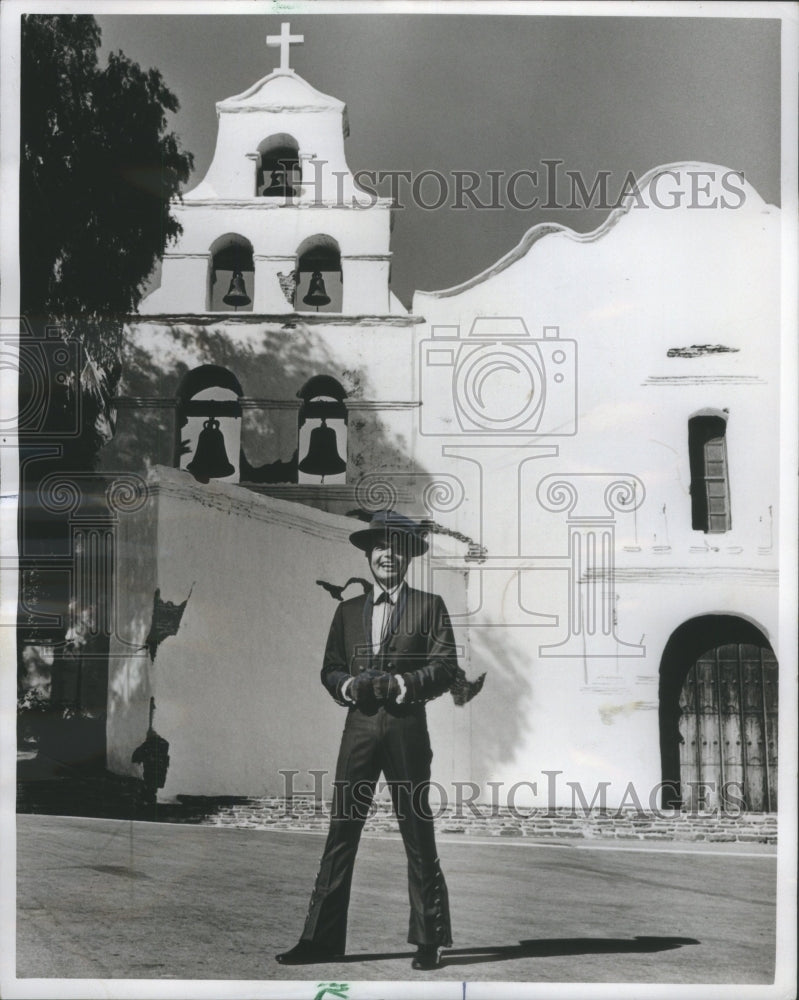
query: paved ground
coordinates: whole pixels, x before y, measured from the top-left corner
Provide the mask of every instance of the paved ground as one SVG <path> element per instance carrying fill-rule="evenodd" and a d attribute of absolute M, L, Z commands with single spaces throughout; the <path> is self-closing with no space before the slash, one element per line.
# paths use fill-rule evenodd
<path fill-rule="evenodd" d="M 445 965 L 433 974 L 410 970 L 404 854 L 398 838 L 364 838 L 355 871 L 347 959 L 332 964 L 289 969 L 276 965 L 273 954 L 293 944 L 298 936 L 323 843 L 319 835 L 25 815 L 18 817 L 18 977 L 99 978 L 385 980 L 519 980 L 528 982 L 767 983 L 774 977 L 776 852 L 764 846 L 722 845 L 718 851 L 705 848 L 613 849 L 603 845 L 441 839 L 440 854 L 450 890 L 455 948 L 446 953 Z"/>

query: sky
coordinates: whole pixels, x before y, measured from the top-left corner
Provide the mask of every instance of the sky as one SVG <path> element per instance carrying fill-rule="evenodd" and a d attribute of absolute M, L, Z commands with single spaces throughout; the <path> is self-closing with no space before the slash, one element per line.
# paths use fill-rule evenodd
<path fill-rule="evenodd" d="M 281 21 L 290 20 L 292 33 L 304 34 L 304 44 L 292 46 L 291 66 L 313 86 L 348 103 L 350 130 L 346 155 L 351 170 L 435 170 L 446 176 L 451 194 L 443 208 L 425 209 L 413 206 L 409 186 L 402 182 L 392 238 L 392 288 L 407 306 L 414 291 L 452 287 L 480 272 L 516 245 L 531 225 L 553 221 L 583 233 L 597 228 L 608 214 L 608 209 L 546 207 L 545 160 L 558 160 L 559 187 L 554 200 L 565 206 L 570 200 L 565 170 L 580 171 L 590 186 L 599 171 L 608 171 L 610 199 L 616 197 L 630 171 L 637 177 L 654 167 L 682 160 L 699 160 L 740 170 L 767 202 L 779 204 L 780 24 L 772 19 L 392 14 L 318 14 L 298 16 L 170 15 L 99 15 L 104 51 L 120 49 L 143 66 L 158 68 L 182 105 L 169 124 L 196 158 L 189 189 L 201 180 L 211 160 L 216 136 L 215 102 L 243 91 L 278 65 L 278 50 L 266 48 L 265 34 L 279 34 Z M 535 209 L 514 208 L 504 196 L 501 209 L 455 208 L 453 170 L 477 172 L 479 200 L 489 202 L 489 171 L 538 170 L 539 186 L 523 179 L 515 190 L 521 202 L 540 195 Z M 422 189 L 424 199 L 434 202 L 438 187 L 432 182 Z"/>

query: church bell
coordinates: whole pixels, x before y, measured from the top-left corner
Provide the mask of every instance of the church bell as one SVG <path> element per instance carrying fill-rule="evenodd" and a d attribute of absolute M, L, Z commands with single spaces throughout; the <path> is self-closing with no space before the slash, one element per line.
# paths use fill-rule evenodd
<path fill-rule="evenodd" d="M 228 292 L 223 298 L 224 303 L 237 309 L 240 306 L 248 305 L 251 301 L 250 297 L 247 295 L 246 288 L 242 272 L 239 269 L 233 272 Z"/>
<path fill-rule="evenodd" d="M 263 190 L 263 195 L 269 197 L 293 197 L 295 194 L 295 190 L 289 182 L 288 176 L 288 172 L 285 167 L 280 167 L 271 171 L 270 182 L 268 186 Z"/>
<path fill-rule="evenodd" d="M 203 424 L 203 428 L 199 435 L 194 457 L 186 467 L 199 482 L 206 483 L 211 479 L 227 477 L 235 472 L 234 466 L 229 463 L 225 448 L 224 439 L 219 422 L 215 417 L 211 416 Z"/>
<path fill-rule="evenodd" d="M 321 425 L 311 430 L 308 453 L 298 465 L 299 470 L 307 474 L 320 476 L 323 483 L 325 475 L 334 475 L 346 471 L 346 463 L 339 455 L 337 449 L 336 433 L 334 429 L 327 427 L 325 419 L 322 418 Z"/>
<path fill-rule="evenodd" d="M 309 290 L 302 300 L 305 304 L 315 306 L 318 311 L 319 306 L 323 306 L 328 304 L 332 301 L 327 294 L 323 278 L 321 272 L 317 270 L 312 272 L 312 274 L 309 285 Z"/>

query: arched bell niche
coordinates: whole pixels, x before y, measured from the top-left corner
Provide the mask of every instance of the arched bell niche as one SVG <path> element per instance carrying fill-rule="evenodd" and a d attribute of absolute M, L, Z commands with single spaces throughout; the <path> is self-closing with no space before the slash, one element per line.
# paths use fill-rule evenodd
<path fill-rule="evenodd" d="M 209 364 L 200 366 L 186 373 L 179 383 L 176 401 L 175 446 L 175 466 L 189 472 L 200 482 L 206 483 L 212 480 L 233 483 L 239 482 L 242 400 L 243 390 L 236 376 L 229 370 L 220 366 Z"/>
<path fill-rule="evenodd" d="M 296 312 L 325 312 L 338 313 L 342 312 L 343 290 L 343 280 L 340 247 L 336 240 L 326 234 L 316 234 L 303 241 L 298 248 L 296 265 L 297 281 L 294 304 Z"/>
<path fill-rule="evenodd" d="M 256 196 L 286 199 L 300 194 L 301 172 L 298 142 L 288 133 L 278 133 L 265 138 L 257 147 L 256 166 Z"/>
<path fill-rule="evenodd" d="M 336 379 L 327 375 L 317 375 L 310 378 L 296 394 L 302 401 L 298 419 L 298 483 L 325 485 L 340 485 L 346 483 L 347 453 L 347 421 L 346 392 Z"/>
<path fill-rule="evenodd" d="M 207 307 L 209 311 L 217 312 L 252 311 L 254 294 L 254 264 L 252 244 L 243 236 L 233 233 L 228 233 L 216 239 L 209 250 L 209 267 L 207 297 Z"/>

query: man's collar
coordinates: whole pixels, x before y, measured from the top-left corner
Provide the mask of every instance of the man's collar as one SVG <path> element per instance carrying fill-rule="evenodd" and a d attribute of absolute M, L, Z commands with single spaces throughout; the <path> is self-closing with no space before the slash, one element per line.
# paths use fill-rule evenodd
<path fill-rule="evenodd" d="M 405 580 L 403 580 L 392 589 L 388 590 L 378 585 L 375 588 L 373 601 L 376 603 L 384 599 L 380 595 L 386 594 L 385 600 L 394 605 L 399 598 L 402 588 L 407 585 Z"/>

